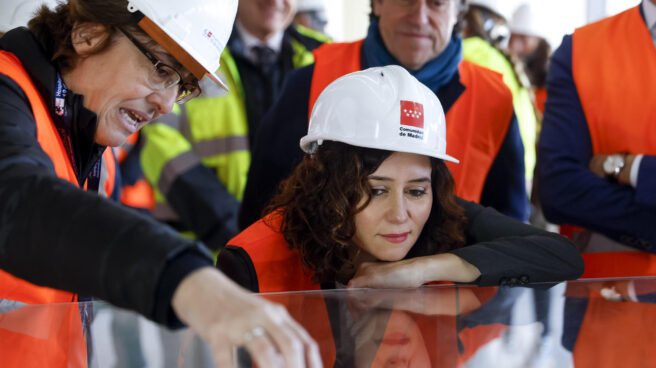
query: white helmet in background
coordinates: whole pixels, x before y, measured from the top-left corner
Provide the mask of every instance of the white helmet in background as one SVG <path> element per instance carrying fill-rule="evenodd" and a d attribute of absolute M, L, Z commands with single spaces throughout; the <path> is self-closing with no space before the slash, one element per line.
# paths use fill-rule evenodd
<path fill-rule="evenodd" d="M 536 13 L 534 7 L 529 3 L 527 2 L 520 5 L 514 12 L 509 26 L 512 33 L 520 34 L 529 36 L 544 37 L 544 32 L 541 26 L 539 17 Z"/>
<path fill-rule="evenodd" d="M 227 86 L 220 79 L 216 73 L 220 65 L 220 56 L 226 46 L 233 27 L 238 4 L 238 0 L 128 0 L 128 9 L 131 13 L 139 11 L 145 17 L 139 22 L 139 26 L 154 40 L 163 47 L 192 73 L 199 81 L 205 75 L 227 90 Z"/>
<path fill-rule="evenodd" d="M 42 5 L 46 5 L 51 8 L 55 7 L 57 3 L 55 0 L 0 0 L 0 32 L 6 32 L 14 28 L 22 26 L 27 26 L 28 21 L 36 14 L 34 14 Z"/>
<path fill-rule="evenodd" d="M 297 12 L 320 11 L 324 11 L 325 9 L 324 1 L 322 0 L 298 0 L 297 8 Z"/>
<path fill-rule="evenodd" d="M 415 153 L 458 163 L 456 159 L 446 154 L 446 129 L 443 109 L 436 95 L 401 66 L 390 65 L 383 67 L 375 67 L 345 75 L 334 81 L 323 90 L 315 103 L 311 114 L 308 132 L 300 141 L 301 148 L 308 153 L 313 153 L 324 140 L 344 142 L 350 145 L 393 151 Z"/>
<path fill-rule="evenodd" d="M 484 7 L 490 10 L 503 18 L 507 21 L 510 19 L 513 9 L 514 1 L 506 0 L 470 0 L 469 3 L 471 5 L 475 5 Z"/>

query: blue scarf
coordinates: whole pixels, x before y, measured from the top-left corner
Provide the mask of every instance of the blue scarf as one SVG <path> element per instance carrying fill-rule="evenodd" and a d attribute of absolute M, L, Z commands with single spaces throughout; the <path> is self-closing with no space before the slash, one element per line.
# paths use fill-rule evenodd
<path fill-rule="evenodd" d="M 436 58 L 430 61 L 420 69 L 415 71 L 407 70 L 421 82 L 435 92 L 450 81 L 456 73 L 463 54 L 462 47 L 462 39 L 458 36 L 453 36 L 445 50 Z M 362 64 L 363 70 L 370 67 L 390 65 L 390 64 L 401 65 L 399 61 L 388 51 L 384 44 L 379 30 L 378 19 L 372 19 L 369 27 L 367 36 L 363 42 L 362 51 Z"/>

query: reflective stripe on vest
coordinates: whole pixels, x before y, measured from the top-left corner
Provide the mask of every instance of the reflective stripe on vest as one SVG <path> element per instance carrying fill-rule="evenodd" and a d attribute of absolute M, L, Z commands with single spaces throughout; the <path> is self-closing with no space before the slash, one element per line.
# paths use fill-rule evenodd
<path fill-rule="evenodd" d="M 652 155 L 656 154 L 656 116 L 653 111 L 656 104 L 656 90 L 652 81 L 656 81 L 656 52 L 650 34 L 640 13 L 639 5 L 617 15 L 578 29 L 572 35 L 572 74 L 590 132 L 593 154 L 607 154 L 621 152 Z M 656 275 L 656 255 L 644 252 L 607 252 L 594 254 L 586 258 L 586 277 L 608 277 Z"/>
<path fill-rule="evenodd" d="M 250 257 L 256 272 L 260 292 L 300 291 L 305 290 L 320 290 L 320 286 L 311 280 L 311 273 L 302 263 L 297 251 L 290 249 L 282 234 L 274 230 L 280 228 L 280 218 L 272 214 L 255 223 L 229 241 L 228 245 L 240 247 L 246 251 Z M 335 360 L 336 352 L 328 314 L 323 298 L 317 297 L 307 297 L 303 295 L 285 294 L 275 296 L 275 301 L 286 306 L 291 316 L 305 327 L 308 332 L 322 347 L 321 354 L 325 367 L 333 367 Z"/>
<path fill-rule="evenodd" d="M 508 86 L 512 94 L 514 111 L 517 119 L 521 137 L 524 147 L 525 179 L 530 182 L 532 180 L 536 159 L 535 145 L 537 136 L 537 118 L 530 92 L 520 81 L 512 65 L 505 56 L 488 42 L 478 37 L 470 37 L 463 40 L 463 58 L 476 64 L 490 69 L 502 74 L 504 83 Z"/>
<path fill-rule="evenodd" d="M 154 215 L 161 220 L 180 219 L 168 204 L 165 198 L 170 186 L 189 166 L 179 165 L 168 161 L 189 162 L 189 155 L 193 155 L 200 159 L 203 165 L 211 169 L 234 197 L 241 201 L 245 187 L 251 158 L 248 136 L 249 131 L 243 84 L 236 63 L 227 47 L 221 55 L 221 65 L 219 71 L 231 93 L 194 99 L 180 108 L 175 115 L 170 114 L 157 123 L 151 124 L 141 131 L 147 137 L 142 153 L 142 166 L 148 182 L 155 187 L 154 193 L 155 207 L 158 211 Z M 294 53 L 292 60 L 294 69 L 310 64 L 315 60 L 313 55 L 301 42 L 290 40 Z M 167 125 L 168 129 L 156 125 Z M 166 213 L 166 217 L 159 216 Z"/>
<path fill-rule="evenodd" d="M 513 114 L 512 96 L 499 74 L 466 61 L 462 61 L 459 66 L 460 82 L 467 88 L 446 114 L 447 142 L 447 153 L 460 160 L 459 164 L 447 162 L 455 181 L 455 193 L 464 199 L 479 202 L 487 175 L 506 135 Z M 314 50 L 315 64 L 309 102 L 308 121 L 315 102 L 321 92 L 326 86 L 339 77 L 361 69 L 360 57 L 363 40 L 351 43 L 343 43 L 325 44 Z"/>
<path fill-rule="evenodd" d="M 33 307 L 28 306 L 0 314 L 0 365 L 10 367 L 86 367 L 86 346 L 77 304 L 50 304 Z M 18 84 L 29 100 L 35 121 L 38 141 L 41 147 L 52 161 L 58 177 L 77 185 L 75 173 L 59 135 L 49 114 L 46 104 L 20 62 L 13 54 L 0 50 L 0 73 L 6 75 Z M 17 301 L 29 304 L 58 303 L 74 302 L 78 299 L 74 294 L 59 290 L 37 286 L 0 270 L 0 299 Z"/>

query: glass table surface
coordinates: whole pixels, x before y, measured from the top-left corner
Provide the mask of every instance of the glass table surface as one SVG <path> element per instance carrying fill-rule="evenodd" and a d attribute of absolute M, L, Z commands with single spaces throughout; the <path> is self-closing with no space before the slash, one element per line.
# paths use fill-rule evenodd
<path fill-rule="evenodd" d="M 582 280 L 556 284 L 536 284 L 529 287 L 479 287 L 447 284 L 404 290 L 352 289 L 260 294 L 266 299 L 286 306 L 293 317 L 302 324 L 318 343 L 325 367 L 656 367 L 656 277 Z M 65 354 L 71 367 L 213 367 L 211 353 L 203 341 L 187 329 L 171 331 L 136 314 L 100 301 L 66 304 L 28 305 L 0 303 L 0 336 L 27 336 L 46 345 L 63 331 L 82 332 L 80 341 L 71 344 Z M 238 348 L 235 352 L 235 367 L 251 367 L 246 351 Z M 24 362 L 33 362 L 40 357 L 24 356 Z M 6 366 L 0 355 L 0 367 Z"/>

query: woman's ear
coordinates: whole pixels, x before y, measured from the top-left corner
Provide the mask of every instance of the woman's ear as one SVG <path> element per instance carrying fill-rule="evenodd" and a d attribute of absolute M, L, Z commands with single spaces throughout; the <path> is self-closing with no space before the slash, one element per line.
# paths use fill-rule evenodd
<path fill-rule="evenodd" d="M 85 23 L 81 23 L 75 24 L 72 30 L 71 37 L 72 45 L 78 55 L 83 56 L 91 54 L 101 45 L 105 42 L 110 35 L 106 27 L 100 24 L 87 22 Z"/>

